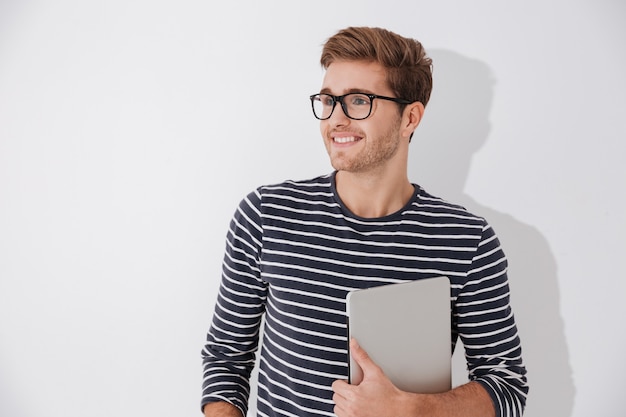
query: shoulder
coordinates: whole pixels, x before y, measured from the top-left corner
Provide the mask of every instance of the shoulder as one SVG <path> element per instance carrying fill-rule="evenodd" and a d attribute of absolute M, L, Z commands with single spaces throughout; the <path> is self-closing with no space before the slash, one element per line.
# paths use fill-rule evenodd
<path fill-rule="evenodd" d="M 248 206 L 253 207 L 261 211 L 268 206 L 314 205 L 323 202 L 327 204 L 334 200 L 332 186 L 332 174 L 328 174 L 309 179 L 299 180 L 287 180 L 278 183 L 262 185 L 250 192 L 241 202 L 239 206 Z"/>
<path fill-rule="evenodd" d="M 288 180 L 278 183 L 265 185 L 258 187 L 255 191 L 260 197 L 271 195 L 295 195 L 293 196 L 304 195 L 308 196 L 317 194 L 328 195 L 332 194 L 332 179 L 331 174 L 328 174 L 309 179 L 301 180 Z"/>
<path fill-rule="evenodd" d="M 461 224 L 477 228 L 484 228 L 488 226 L 485 218 L 469 211 L 461 205 L 446 200 L 442 198 L 429 193 L 425 189 L 418 185 L 416 185 L 417 190 L 415 198 L 409 208 L 416 216 L 421 217 L 424 221 L 428 220 L 438 223 Z"/>

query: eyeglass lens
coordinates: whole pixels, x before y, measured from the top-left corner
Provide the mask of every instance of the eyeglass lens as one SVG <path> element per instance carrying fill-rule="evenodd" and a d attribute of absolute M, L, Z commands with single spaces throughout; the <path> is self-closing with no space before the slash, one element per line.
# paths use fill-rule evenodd
<path fill-rule="evenodd" d="M 339 98 L 342 106 L 343 110 L 349 118 L 356 119 L 363 119 L 368 117 L 371 111 L 372 101 L 367 95 L 359 93 L 352 93 Z M 333 96 L 326 94 L 319 94 L 312 97 L 313 109 L 316 117 L 323 120 L 329 118 L 333 111 L 336 105 L 335 99 Z"/>

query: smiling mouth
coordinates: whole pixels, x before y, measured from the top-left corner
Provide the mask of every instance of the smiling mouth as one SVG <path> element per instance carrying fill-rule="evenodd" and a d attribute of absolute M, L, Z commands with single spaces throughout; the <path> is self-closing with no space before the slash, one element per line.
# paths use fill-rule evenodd
<path fill-rule="evenodd" d="M 334 142 L 343 144 L 344 143 L 349 143 L 358 141 L 360 138 L 353 136 L 350 136 L 346 137 L 334 137 L 333 140 Z"/>

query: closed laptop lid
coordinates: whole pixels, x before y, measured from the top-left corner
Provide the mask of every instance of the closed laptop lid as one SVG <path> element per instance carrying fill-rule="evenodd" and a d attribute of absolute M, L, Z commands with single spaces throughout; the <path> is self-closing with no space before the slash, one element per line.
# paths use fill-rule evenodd
<path fill-rule="evenodd" d="M 419 393 L 437 393 L 451 390 L 451 332 L 450 283 L 448 277 L 437 277 L 352 291 L 347 295 L 346 306 L 349 338 L 355 338 L 360 345 L 398 388 L 404 391 Z M 363 379 L 362 370 L 351 357 L 349 363 L 350 383 L 357 384 Z"/>

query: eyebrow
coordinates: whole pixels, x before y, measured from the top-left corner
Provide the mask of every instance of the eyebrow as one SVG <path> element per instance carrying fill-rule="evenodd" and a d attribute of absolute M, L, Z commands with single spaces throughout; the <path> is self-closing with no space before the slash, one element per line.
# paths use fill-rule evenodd
<path fill-rule="evenodd" d="M 376 94 L 371 91 L 367 89 L 361 88 L 352 88 L 347 90 L 344 94 L 339 94 L 341 95 L 355 93 Z M 322 94 L 326 94 L 333 95 L 330 89 L 328 88 L 324 88 L 320 90 L 321 95 Z"/>

